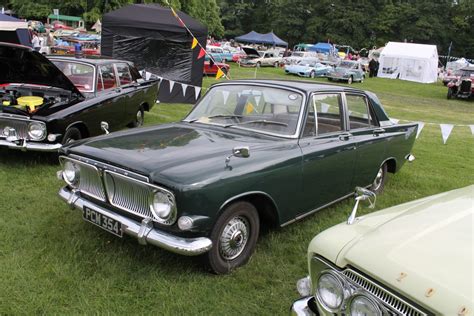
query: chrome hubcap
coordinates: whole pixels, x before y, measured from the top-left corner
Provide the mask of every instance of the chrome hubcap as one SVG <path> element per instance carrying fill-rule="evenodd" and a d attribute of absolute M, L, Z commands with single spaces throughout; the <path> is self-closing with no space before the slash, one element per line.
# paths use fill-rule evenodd
<path fill-rule="evenodd" d="M 374 181 L 373 186 L 374 190 L 377 190 L 381 186 L 383 178 L 383 170 L 381 167 L 378 172 Z"/>
<path fill-rule="evenodd" d="M 138 125 L 142 125 L 143 123 L 143 115 L 141 111 L 139 110 L 136 115 L 136 120 L 138 124 Z"/>
<path fill-rule="evenodd" d="M 223 259 L 228 260 L 232 260 L 239 256 L 245 248 L 248 241 L 249 231 L 249 223 L 245 218 L 241 217 L 233 217 L 227 224 L 224 228 L 219 240 L 219 251 Z"/>

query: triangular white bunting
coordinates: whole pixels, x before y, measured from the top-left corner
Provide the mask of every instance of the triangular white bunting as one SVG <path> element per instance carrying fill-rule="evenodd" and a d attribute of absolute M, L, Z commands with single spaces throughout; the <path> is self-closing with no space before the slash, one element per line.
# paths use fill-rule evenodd
<path fill-rule="evenodd" d="M 255 100 L 257 105 L 259 104 L 261 97 L 262 96 L 255 96 Z"/>
<path fill-rule="evenodd" d="M 184 97 L 186 94 L 186 90 L 188 86 L 189 85 L 185 84 L 181 83 L 183 94 Z"/>
<path fill-rule="evenodd" d="M 440 124 L 441 131 L 443 140 L 443 142 L 445 145 L 448 139 L 451 133 L 454 126 L 455 125 L 449 124 Z"/>
<path fill-rule="evenodd" d="M 425 125 L 425 123 L 423 122 L 417 122 L 418 126 L 418 128 L 416 138 L 418 138 L 421 133 L 422 130 Z"/>
<path fill-rule="evenodd" d="M 223 97 L 223 103 L 226 104 L 227 102 L 227 100 L 229 96 L 229 91 L 224 90 L 222 91 Z"/>
<path fill-rule="evenodd" d="M 321 109 L 322 113 L 327 113 L 329 109 L 330 105 L 325 103 L 322 103 L 321 105 Z"/>
<path fill-rule="evenodd" d="M 469 126 L 471 130 L 472 135 L 474 135 L 474 125 L 469 125 Z"/>
<path fill-rule="evenodd" d="M 352 112 L 353 111 L 348 111 L 348 115 L 351 116 Z"/>
<path fill-rule="evenodd" d="M 400 120 L 395 118 L 390 118 L 390 121 L 394 123 L 394 124 L 398 124 Z"/>
<path fill-rule="evenodd" d="M 198 99 L 201 91 L 201 87 L 197 86 L 194 86 L 195 92 L 195 96 L 196 100 Z"/>
<path fill-rule="evenodd" d="M 175 82 L 176 81 L 169 80 L 169 82 L 170 94 L 172 92 Z"/>

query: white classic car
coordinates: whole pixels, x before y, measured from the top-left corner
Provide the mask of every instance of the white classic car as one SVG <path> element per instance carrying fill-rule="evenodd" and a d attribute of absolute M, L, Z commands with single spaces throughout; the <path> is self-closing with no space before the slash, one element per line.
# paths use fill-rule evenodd
<path fill-rule="evenodd" d="M 240 59 L 240 66 L 254 67 L 267 66 L 271 66 L 278 67 L 282 62 L 282 58 L 280 55 L 280 51 L 276 50 L 272 50 L 262 51 L 259 52 L 253 48 L 249 47 L 242 47 L 247 56 Z"/>
<path fill-rule="evenodd" d="M 309 276 L 298 281 L 297 288 L 302 298 L 293 303 L 291 311 L 293 315 L 332 315 L 336 314 L 355 315 L 472 315 L 474 311 L 474 289 L 473 285 L 474 269 L 473 243 L 474 235 L 474 184 L 464 188 L 428 197 L 396 206 L 358 218 L 355 217 L 358 201 L 370 198 L 371 192 L 364 192 L 356 197 L 356 205 L 347 223 L 339 224 L 317 235 L 311 242 L 308 249 Z"/>

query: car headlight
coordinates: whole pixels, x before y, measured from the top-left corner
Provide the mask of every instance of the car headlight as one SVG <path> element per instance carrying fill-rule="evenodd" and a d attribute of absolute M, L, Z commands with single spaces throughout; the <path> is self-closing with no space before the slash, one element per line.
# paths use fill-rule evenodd
<path fill-rule="evenodd" d="M 335 311 L 341 308 L 342 304 L 344 300 L 344 287 L 342 282 L 339 277 L 334 274 L 330 272 L 324 272 L 318 277 L 317 285 L 316 294 L 319 300 L 327 309 L 331 311 Z"/>
<path fill-rule="evenodd" d="M 30 139 L 32 140 L 36 140 L 36 141 L 44 139 L 44 138 L 46 135 L 46 125 L 38 122 L 33 122 L 28 125 L 28 134 Z"/>
<path fill-rule="evenodd" d="M 160 191 L 156 191 L 153 195 L 153 200 L 151 205 L 152 211 L 154 215 L 156 220 L 161 223 L 171 225 L 169 224 L 173 224 L 176 219 L 176 205 L 174 197 L 170 192 Z"/>
<path fill-rule="evenodd" d="M 62 171 L 64 181 L 69 185 L 73 187 L 76 187 L 79 182 L 80 176 L 80 166 L 75 163 L 71 161 L 66 161 L 64 164 L 63 169 L 63 173 Z"/>
<path fill-rule="evenodd" d="M 375 301 L 368 297 L 364 295 L 359 294 L 352 297 L 348 307 L 349 308 L 348 315 L 355 316 L 369 315 L 374 316 L 382 315 L 382 312 L 379 306 Z"/>

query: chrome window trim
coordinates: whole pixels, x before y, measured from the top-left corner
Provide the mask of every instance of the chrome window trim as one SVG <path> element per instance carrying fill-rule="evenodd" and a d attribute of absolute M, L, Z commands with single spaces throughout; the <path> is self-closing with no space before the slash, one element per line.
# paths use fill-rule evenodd
<path fill-rule="evenodd" d="M 304 115 L 306 111 L 307 103 L 307 95 L 302 91 L 294 88 L 281 86 L 277 85 L 258 83 L 246 82 L 233 82 L 229 83 L 221 83 L 213 85 L 210 90 L 220 86 L 235 85 L 246 86 L 259 86 L 292 91 L 299 94 L 303 97 L 299 111 L 298 118 L 297 126 L 294 134 L 286 135 L 288 134 L 283 134 L 273 133 L 255 129 L 247 128 L 239 126 L 229 126 L 229 128 L 235 128 L 241 130 L 250 131 L 267 135 L 290 139 L 298 139 L 300 134 L 302 122 Z M 194 106 L 193 108 L 186 117 L 190 115 L 195 108 Z M 186 118 L 182 121 L 186 122 Z"/>
<path fill-rule="evenodd" d="M 320 274 L 329 268 L 336 272 L 343 280 L 345 282 L 353 286 L 356 290 L 351 296 L 355 295 L 360 289 L 388 310 L 399 315 L 422 316 L 426 316 L 431 315 L 427 312 L 422 310 L 413 303 L 409 302 L 405 299 L 394 293 L 394 291 L 381 285 L 373 280 L 350 267 L 347 267 L 342 269 L 337 267 L 331 262 L 315 254 L 312 259 L 314 263 L 321 267 L 321 269 L 317 271 L 310 271 L 311 278 L 315 277 L 319 277 Z M 352 274 L 364 280 L 364 281 L 371 286 L 366 286 L 360 284 L 347 274 Z M 376 295 L 370 287 L 378 289 L 388 296 L 391 300 Z M 313 291 L 316 292 L 316 285 L 316 281 L 313 285 Z M 346 298 L 346 303 L 350 301 L 350 297 Z"/>

